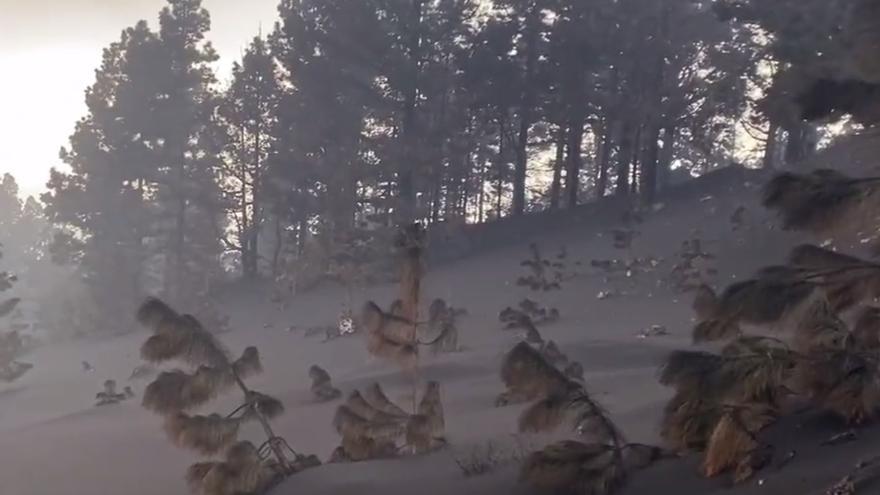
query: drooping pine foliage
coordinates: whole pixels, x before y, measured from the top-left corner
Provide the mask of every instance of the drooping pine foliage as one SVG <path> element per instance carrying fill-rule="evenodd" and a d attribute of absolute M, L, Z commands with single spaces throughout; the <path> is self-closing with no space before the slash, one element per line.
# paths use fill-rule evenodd
<path fill-rule="evenodd" d="M 880 294 L 880 264 L 816 245 L 800 245 L 791 250 L 785 264 L 761 269 L 753 278 L 728 286 L 718 295 L 708 285 L 698 289 L 693 306 L 698 320 L 693 332 L 695 342 L 718 341 L 726 343 L 719 353 L 703 351 L 677 351 L 671 354 L 661 371 L 660 382 L 676 390 L 665 411 L 662 432 L 668 443 L 677 449 L 705 451 L 703 473 L 709 477 L 733 470 L 736 481 L 743 481 L 765 466 L 772 455 L 772 446 L 762 441 L 761 431 L 787 413 L 791 398 L 799 398 L 818 410 L 829 412 L 854 425 L 876 418 L 880 410 L 880 376 L 876 364 L 880 358 L 880 343 L 876 303 Z M 764 206 L 779 213 L 784 228 L 811 232 L 840 246 L 876 243 L 878 206 L 874 179 L 853 179 L 833 170 L 820 170 L 806 174 L 782 173 L 773 178 L 764 189 Z M 776 330 L 778 337 L 752 336 L 750 330 Z"/>
<path fill-rule="evenodd" d="M 599 495 L 610 494 L 622 487 L 634 472 L 648 466 L 663 456 L 662 450 L 651 446 L 627 443 L 624 436 L 601 405 L 588 394 L 583 383 L 569 378 L 548 361 L 543 354 L 523 341 L 506 356 L 502 365 L 502 379 L 509 390 L 499 398 L 499 404 L 524 401 L 533 402 L 519 417 L 519 432 L 524 433 L 549 433 L 564 427 L 578 438 L 552 444 L 529 455 L 521 467 L 520 476 L 522 481 L 532 486 L 558 493 L 570 493 Z"/>
<path fill-rule="evenodd" d="M 137 321 L 154 332 L 140 348 L 143 359 L 152 363 L 175 361 L 191 367 L 192 373 L 181 370 L 163 371 L 144 391 L 143 406 L 165 417 L 165 430 L 170 440 L 176 445 L 194 450 L 208 457 L 226 451 L 227 461 L 218 463 L 200 463 L 191 467 L 187 478 L 194 493 L 210 495 L 228 493 L 226 484 L 249 487 L 246 493 L 262 493 L 281 478 L 313 465 L 315 459 L 298 454 L 290 448 L 286 441 L 274 433 L 269 421 L 284 412 L 284 406 L 279 400 L 247 387 L 244 380 L 263 371 L 257 349 L 249 346 L 238 359 L 233 359 L 227 349 L 193 315 L 179 314 L 158 298 L 150 298 L 142 304 L 137 313 Z M 243 394 L 243 403 L 227 416 L 191 414 L 191 410 L 203 405 L 232 388 L 238 388 Z M 248 442 L 237 443 L 240 426 L 247 421 L 257 421 L 268 438 L 258 449 Z M 247 450 L 247 466 L 236 466 L 241 449 Z"/>
<path fill-rule="evenodd" d="M 396 456 L 406 449 L 413 453 L 425 453 L 445 445 L 445 420 L 441 399 L 439 382 L 428 382 L 415 413 L 409 413 L 389 399 L 379 384 L 375 383 L 362 393 L 358 391 L 352 392 L 344 404 L 337 408 L 333 423 L 335 429 L 342 439 L 341 444 L 334 452 L 331 462 L 354 462 Z"/>
<path fill-rule="evenodd" d="M 822 240 L 831 239 L 845 247 L 847 243 L 856 245 L 867 241 L 877 244 L 876 234 L 880 218 L 880 178 L 852 178 L 833 170 L 822 169 L 807 174 L 783 173 L 773 178 L 765 187 L 763 200 L 764 206 L 779 213 L 783 228 L 811 232 Z"/>
<path fill-rule="evenodd" d="M 332 457 L 337 461 L 357 461 L 394 455 L 405 446 L 418 453 L 432 450 L 445 444 L 445 425 L 439 383 L 429 382 L 419 400 L 419 346 L 435 347 L 445 344 L 450 336 L 454 336 L 453 344 L 457 349 L 457 330 L 449 319 L 453 312 L 444 305 L 432 304 L 429 310 L 428 327 L 442 326 L 441 333 L 432 341 L 423 341 L 419 338 L 421 294 L 425 244 L 425 232 L 420 224 L 416 223 L 400 228 L 394 243 L 400 265 L 400 298 L 395 301 L 388 313 L 371 301 L 364 306 L 361 324 L 367 333 L 367 349 L 371 355 L 394 362 L 410 375 L 412 383 L 412 405 L 408 412 L 388 399 L 377 383 L 366 392 L 367 399 L 357 391 L 353 392 L 345 403 L 337 409 L 334 424 L 343 441 Z"/>

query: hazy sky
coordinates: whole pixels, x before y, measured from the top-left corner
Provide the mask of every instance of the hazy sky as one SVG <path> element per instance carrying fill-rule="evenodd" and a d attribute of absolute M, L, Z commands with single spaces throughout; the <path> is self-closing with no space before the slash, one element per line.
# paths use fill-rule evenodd
<path fill-rule="evenodd" d="M 58 151 L 67 141 L 75 122 L 86 112 L 82 93 L 94 80 L 94 71 L 100 64 L 102 48 L 119 38 L 122 29 L 146 18 L 152 27 L 158 27 L 157 15 L 166 0 L 0 0 L 0 174 L 10 172 L 15 175 L 25 194 L 39 193 L 43 188 L 50 168 L 59 164 Z M 241 51 L 262 26 L 264 33 L 270 30 L 276 19 L 277 0 L 203 0 L 203 4 L 212 14 L 212 30 L 209 36 L 221 57 L 218 76 L 225 81 L 230 63 L 240 56 Z"/>

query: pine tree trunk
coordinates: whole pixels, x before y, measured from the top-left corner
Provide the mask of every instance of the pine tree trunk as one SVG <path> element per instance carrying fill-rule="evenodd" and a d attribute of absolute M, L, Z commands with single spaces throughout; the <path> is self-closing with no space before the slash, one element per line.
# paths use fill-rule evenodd
<path fill-rule="evenodd" d="M 566 127 L 561 124 L 557 132 L 556 143 L 556 152 L 553 170 L 553 176 L 550 191 L 550 210 L 556 210 L 559 208 L 561 193 L 561 173 L 565 163 Z"/>
<path fill-rule="evenodd" d="M 663 130 L 663 147 L 659 154 L 658 163 L 658 184 L 659 188 L 663 188 L 668 184 L 671 173 L 671 167 L 674 156 L 675 142 L 677 138 L 677 127 L 673 124 L 669 124 Z"/>
<path fill-rule="evenodd" d="M 788 130 L 788 139 L 785 150 L 785 162 L 790 165 L 802 162 L 814 152 L 816 147 L 816 139 L 814 127 L 810 124 L 803 122 L 797 124 Z"/>
<path fill-rule="evenodd" d="M 273 246 L 272 259 L 272 274 L 273 280 L 276 280 L 280 274 L 280 268 L 279 263 L 284 241 L 282 224 L 280 215 L 275 214 L 274 222 L 275 230 L 275 245 Z"/>
<path fill-rule="evenodd" d="M 526 57 L 524 80 L 524 87 L 520 111 L 519 129 L 515 153 L 516 157 L 513 186 L 512 214 L 517 217 L 525 212 L 525 194 L 528 160 L 528 147 L 529 131 L 532 124 L 532 118 L 535 96 L 535 85 L 534 81 L 538 52 L 537 44 L 541 22 L 540 3 L 536 2 L 530 12 L 526 24 L 526 30 L 524 34 Z"/>
<path fill-rule="evenodd" d="M 582 167 L 582 145 L 584 129 L 584 119 L 582 115 L 577 115 L 570 124 L 568 131 L 567 156 L 566 191 L 567 203 L 567 208 L 575 208 L 578 204 L 578 195 L 580 187 L 580 174 Z"/>
<path fill-rule="evenodd" d="M 619 196 L 629 195 L 630 187 L 629 183 L 631 166 L 633 161 L 635 145 L 633 141 L 633 131 L 631 123 L 627 122 L 624 126 L 621 136 L 620 150 L 618 154 L 617 179 L 615 194 Z"/>
<path fill-rule="evenodd" d="M 459 212 L 458 216 L 466 221 L 468 217 L 468 210 L 471 199 L 471 183 L 473 170 L 472 157 L 470 151 L 468 151 L 465 156 L 464 169 L 464 175 L 460 187 L 461 188 Z"/>
<path fill-rule="evenodd" d="M 775 168 L 778 140 L 778 134 L 779 126 L 775 121 L 771 120 L 769 123 L 769 127 L 767 135 L 767 139 L 762 160 L 762 167 L 765 169 L 771 169 Z"/>
<path fill-rule="evenodd" d="M 303 218 L 300 219 L 298 229 L 298 254 L 301 258 L 305 252 L 307 237 L 308 239 L 308 225 L 307 220 L 304 215 Z"/>
<path fill-rule="evenodd" d="M 403 152 L 403 158 L 398 166 L 398 201 L 399 205 L 397 212 L 399 225 L 407 225 L 416 219 L 416 202 L 415 179 L 417 172 L 415 168 L 419 162 L 417 156 L 416 108 L 419 90 L 419 79 L 421 67 L 422 20 L 424 0 L 412 0 L 412 8 L 409 23 L 409 37 L 407 41 L 407 60 L 409 72 L 406 84 L 401 130 L 401 141 Z"/>
<path fill-rule="evenodd" d="M 496 185 L 496 212 L 495 219 L 498 220 L 502 218 L 502 211 L 503 189 L 503 180 L 499 175 Z"/>
<path fill-rule="evenodd" d="M 444 220 L 448 221 L 457 216 L 460 199 L 462 194 L 461 189 L 462 184 L 460 178 L 460 174 L 463 169 L 463 165 L 459 162 L 460 158 L 457 156 L 450 159 L 449 172 L 445 177 L 445 189 L 443 211 L 443 216 Z"/>
<path fill-rule="evenodd" d="M 247 279 L 251 277 L 249 271 L 251 266 L 250 237 L 250 219 L 247 199 L 248 195 L 248 146 L 246 136 L 246 127 L 243 123 L 238 125 L 238 153 L 237 178 L 240 183 L 238 191 L 239 196 L 238 201 L 238 214 L 239 219 L 238 239 L 241 258 L 242 278 Z"/>
<path fill-rule="evenodd" d="M 504 170 L 506 167 L 504 145 L 505 141 L 504 137 L 506 133 L 506 119 L 502 116 L 499 123 L 499 150 L 497 156 L 497 167 L 498 175 L 496 185 L 496 220 L 501 219 L 502 217 L 502 205 L 504 176 Z"/>
<path fill-rule="evenodd" d="M 643 204 L 649 205 L 653 204 L 657 188 L 657 171 L 659 155 L 659 144 L 660 130 L 657 122 L 651 122 L 646 132 L 645 152 L 641 167 L 641 190 Z M 654 118 L 651 120 L 655 121 L 658 119 Z"/>
<path fill-rule="evenodd" d="M 259 197 L 260 161 L 261 131 L 258 125 L 254 130 L 253 161 L 251 174 L 243 173 L 242 180 L 242 215 L 245 226 L 244 230 L 245 238 L 241 240 L 243 251 L 243 270 L 245 278 L 250 279 L 256 278 L 258 274 L 258 265 L 259 207 Z M 248 202 L 247 187 L 248 178 L 250 183 L 251 198 Z M 247 166 L 242 164 L 243 170 L 246 170 Z"/>
<path fill-rule="evenodd" d="M 486 184 L 485 161 L 481 160 L 480 166 L 479 177 L 478 206 L 478 223 L 483 223 L 485 219 L 485 194 Z"/>
<path fill-rule="evenodd" d="M 433 181 L 432 196 L 432 203 L 430 221 L 432 223 L 438 223 L 440 215 L 439 214 L 441 202 L 441 177 L 435 176 Z"/>
<path fill-rule="evenodd" d="M 600 156 L 597 164 L 598 170 L 596 182 L 596 196 L 600 199 L 604 197 L 607 192 L 608 178 L 608 172 L 613 144 L 613 136 L 612 131 L 613 127 L 613 123 L 606 118 L 602 129 L 601 146 Z"/>
<path fill-rule="evenodd" d="M 186 230 L 186 209 L 187 203 L 186 198 L 182 190 L 178 190 L 178 195 L 177 208 L 175 222 L 175 236 L 174 247 L 175 269 L 174 274 L 175 282 L 175 286 L 172 292 L 176 300 L 180 301 L 184 294 L 184 285 L 186 278 L 186 271 L 184 255 L 186 244 L 185 234 Z M 186 159 L 181 156 L 179 159 L 177 179 L 178 181 L 178 187 L 182 189 L 185 183 L 185 165 L 183 161 Z"/>
<path fill-rule="evenodd" d="M 278 441 L 279 437 L 275 434 L 264 414 L 254 406 L 254 414 L 267 437 L 268 445 L 275 456 L 278 463 L 287 474 L 293 474 L 293 465 L 287 458 Z M 234 368 L 230 369 L 237 384 L 247 399 L 250 394 L 250 390 L 237 373 Z"/>

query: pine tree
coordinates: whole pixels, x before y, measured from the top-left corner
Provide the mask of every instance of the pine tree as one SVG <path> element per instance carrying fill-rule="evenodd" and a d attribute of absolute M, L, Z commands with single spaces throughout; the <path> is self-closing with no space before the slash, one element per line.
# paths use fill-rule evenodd
<path fill-rule="evenodd" d="M 199 463 L 190 467 L 187 478 L 194 493 L 216 495 L 227 493 L 231 486 L 241 493 L 262 493 L 280 479 L 315 464 L 315 457 L 296 454 L 283 439 L 275 434 L 269 421 L 285 411 L 279 400 L 248 387 L 244 380 L 264 371 L 256 347 L 247 347 L 239 359 L 232 359 L 228 350 L 193 316 L 178 313 L 160 300 L 151 298 L 144 302 L 137 313 L 137 320 L 154 332 L 141 348 L 141 357 L 152 363 L 177 361 L 188 364 L 196 370 L 190 373 L 179 370 L 162 372 L 144 391 L 143 406 L 165 417 L 165 431 L 174 443 L 209 456 L 225 451 L 227 461 Z M 191 415 L 188 411 L 205 404 L 223 392 L 237 387 L 243 395 L 243 403 L 229 415 Z M 257 421 L 267 436 L 267 441 L 257 448 L 249 442 L 236 442 L 240 426 L 247 421 Z M 238 454 L 242 450 L 247 453 L 245 466 L 236 465 Z M 296 459 L 290 460 L 287 453 L 292 453 Z"/>
<path fill-rule="evenodd" d="M 290 89 L 283 97 L 280 106 L 277 150 L 273 154 L 272 175 L 288 215 L 296 226 L 314 224 L 332 239 L 336 232 L 343 233 L 353 228 L 359 208 L 359 182 L 368 163 L 364 144 L 370 140 L 365 126 L 369 119 L 368 108 L 377 103 L 379 90 L 375 87 L 377 68 L 381 63 L 385 41 L 378 22 L 376 7 L 372 1 L 358 2 L 305 0 L 281 2 L 281 21 L 271 40 L 272 48 L 284 71 Z"/>
<path fill-rule="evenodd" d="M 216 122 L 212 121 L 218 98 L 210 89 L 215 80 L 210 65 L 217 57 L 210 43 L 204 40 L 210 26 L 210 16 L 198 0 L 169 0 L 169 4 L 160 12 L 158 38 L 162 56 L 152 62 L 159 65 L 150 75 L 159 81 L 158 92 L 154 95 L 153 122 L 157 130 L 157 142 L 161 143 L 156 159 L 158 167 L 150 178 L 156 188 L 158 236 L 164 258 L 164 291 L 171 298 L 191 306 L 195 303 L 186 299 L 204 297 L 219 274 L 220 234 L 223 229 L 224 212 L 217 177 L 219 164 Z"/>
<path fill-rule="evenodd" d="M 56 227 L 51 253 L 56 261 L 76 266 L 94 300 L 113 300 L 134 310 L 146 280 L 146 263 L 149 257 L 145 244 L 151 215 L 146 200 L 145 169 L 154 162 L 156 144 L 150 101 L 143 96 L 156 94 L 155 81 L 146 75 L 159 49 L 156 36 L 143 21 L 122 32 L 121 39 L 105 49 L 101 67 L 96 73 L 96 81 L 86 92 L 87 115 L 77 123 L 68 148 L 61 149 L 61 157 L 70 171 L 52 170 L 43 201 L 46 205 L 46 216 Z M 124 330 L 130 327 L 130 320 L 112 312 L 103 314 L 98 329 Z"/>
<path fill-rule="evenodd" d="M 534 402 L 519 416 L 519 432 L 524 433 L 549 433 L 564 427 L 577 435 L 577 439 L 558 442 L 530 454 L 520 467 L 520 479 L 537 488 L 561 493 L 610 494 L 620 489 L 637 470 L 647 467 L 662 456 L 663 452 L 656 447 L 627 443 L 623 434 L 602 407 L 586 391 L 583 385 L 566 376 L 528 343 L 522 342 L 509 352 L 503 361 L 501 375 L 509 391 L 501 396 L 519 395 Z"/>
<path fill-rule="evenodd" d="M 231 247 L 241 254 L 242 275 L 246 278 L 254 278 L 260 274 L 260 249 L 259 242 L 267 225 L 268 210 L 271 206 L 266 195 L 270 152 L 274 144 L 274 133 L 276 129 L 276 118 L 281 91 L 279 77 L 273 58 L 264 39 L 258 36 L 251 42 L 240 63 L 233 64 L 231 85 L 223 96 L 220 113 L 227 136 L 223 169 L 223 188 L 235 227 L 236 239 Z"/>
<path fill-rule="evenodd" d="M 848 39 L 847 18 L 848 9 L 835 2 L 810 0 L 799 2 L 787 1 L 772 5 L 757 1 L 735 1 L 725 0 L 712 5 L 721 20 L 736 22 L 754 33 L 753 40 L 759 53 L 768 54 L 762 59 L 775 69 L 762 97 L 756 103 L 757 109 L 768 122 L 773 138 L 777 128 L 785 132 L 783 156 L 787 164 L 803 160 L 814 152 L 818 143 L 817 127 L 803 118 L 820 118 L 831 112 L 836 104 L 834 100 L 836 94 L 854 95 L 862 92 L 858 86 L 816 85 L 829 80 L 848 80 L 853 71 L 847 66 L 855 52 Z M 774 149 L 769 149 L 768 162 L 772 163 Z M 776 147 L 776 141 L 768 138 L 768 146 Z M 851 96 L 844 96 L 843 101 L 852 100 Z M 833 108 L 825 108 L 829 103 Z"/>
<path fill-rule="evenodd" d="M 445 445 L 445 425 L 439 383 L 428 382 L 423 396 L 419 400 L 419 346 L 432 344 L 420 341 L 418 330 L 420 326 L 419 312 L 425 243 L 425 233 L 421 224 L 415 223 L 399 230 L 394 244 L 400 260 L 400 297 L 390 312 L 385 312 L 373 302 L 367 302 L 360 317 L 367 335 L 367 350 L 373 356 L 395 363 L 412 376 L 412 412 L 407 412 L 387 399 L 378 384 L 374 386 L 377 391 L 371 394 L 373 400 L 365 400 L 356 390 L 337 411 L 333 424 L 344 441 L 334 456 L 334 460 L 359 460 L 392 455 L 398 450 L 396 441 L 405 437 L 405 444 L 417 452 L 424 452 Z"/>

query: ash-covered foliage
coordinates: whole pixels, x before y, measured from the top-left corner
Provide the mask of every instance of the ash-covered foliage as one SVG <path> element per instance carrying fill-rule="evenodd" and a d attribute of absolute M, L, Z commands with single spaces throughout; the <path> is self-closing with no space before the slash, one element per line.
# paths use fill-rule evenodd
<path fill-rule="evenodd" d="M 247 347 L 238 359 L 234 359 L 220 341 L 193 316 L 178 313 L 161 300 L 152 297 L 144 302 L 137 312 L 138 321 L 153 332 L 140 349 L 142 357 L 150 363 L 178 362 L 189 367 L 192 371 L 178 369 L 161 372 L 145 389 L 142 403 L 144 407 L 165 417 L 164 430 L 173 444 L 210 456 L 225 452 L 226 461 L 199 463 L 190 467 L 187 478 L 193 493 L 201 495 L 226 495 L 232 487 L 235 493 L 262 493 L 279 480 L 316 463 L 314 457 L 301 455 L 292 450 L 284 439 L 274 433 L 268 421 L 283 413 L 284 407 L 280 400 L 247 387 L 244 380 L 264 371 L 256 347 Z M 227 415 L 213 414 L 192 414 L 192 410 L 206 404 L 218 396 L 237 387 L 243 396 L 241 405 Z M 239 442 L 238 435 L 242 424 L 251 421 L 258 423 L 268 438 L 259 448 L 248 442 Z M 115 400 L 115 381 L 105 392 L 104 400 Z"/>
<path fill-rule="evenodd" d="M 523 341 L 505 356 L 502 366 L 501 376 L 508 390 L 498 398 L 499 405 L 515 402 L 532 402 L 519 416 L 518 427 L 520 433 L 550 433 L 563 428 L 576 438 L 551 444 L 526 456 L 520 469 L 521 480 L 533 487 L 556 493 L 577 493 L 601 495 L 613 493 L 625 485 L 631 475 L 663 457 L 663 451 L 656 447 L 629 443 L 601 405 L 590 396 L 583 382 L 571 378 L 551 364 L 542 352 Z"/>
<path fill-rule="evenodd" d="M 357 390 L 351 393 L 345 403 L 337 408 L 333 423 L 334 427 L 341 438 L 341 444 L 332 455 L 331 462 L 355 462 L 396 456 L 408 451 L 416 454 L 429 452 L 446 445 L 444 412 L 441 399 L 439 382 L 428 382 L 415 413 L 409 413 L 389 399 L 379 384 L 375 383 L 362 393 Z"/>

